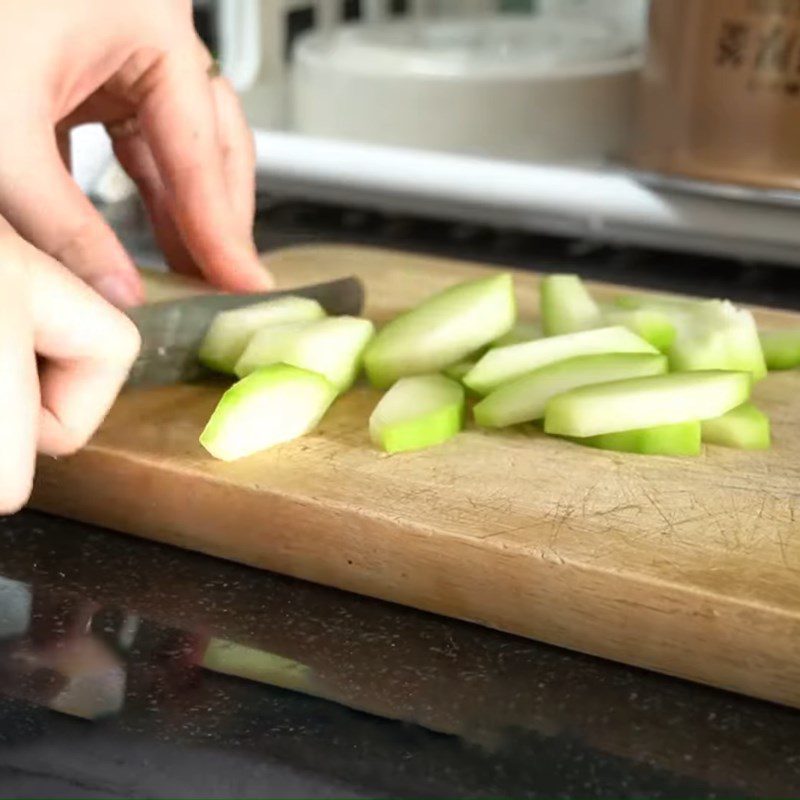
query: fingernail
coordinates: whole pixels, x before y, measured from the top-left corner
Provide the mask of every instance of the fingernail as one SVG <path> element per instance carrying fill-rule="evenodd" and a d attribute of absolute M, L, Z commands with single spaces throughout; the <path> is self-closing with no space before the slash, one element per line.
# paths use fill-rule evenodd
<path fill-rule="evenodd" d="M 136 277 L 123 273 L 110 273 L 102 276 L 92 283 L 94 289 L 114 305 L 120 308 L 125 308 L 139 304 L 144 300 L 143 292 L 140 283 Z"/>

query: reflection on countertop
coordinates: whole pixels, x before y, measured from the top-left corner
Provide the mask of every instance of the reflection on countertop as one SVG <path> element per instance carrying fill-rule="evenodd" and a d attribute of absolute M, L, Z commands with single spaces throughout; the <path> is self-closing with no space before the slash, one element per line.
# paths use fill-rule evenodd
<path fill-rule="evenodd" d="M 0 776 L 37 747 L 43 764 L 54 723 L 30 733 L 24 720 L 38 718 L 37 707 L 93 720 L 90 738 L 124 742 L 132 737 L 151 754 L 200 745 L 252 765 L 275 761 L 324 780 L 334 795 L 471 796 L 797 796 L 800 791 L 800 713 L 597 660 L 473 626 L 28 512 L 0 524 L 0 693 L 6 698 L 0 737 Z M 192 781 L 214 762 L 204 760 L 188 769 Z M 62 740 L 49 745 L 63 756 Z M 124 768 L 116 780 L 131 780 Z"/>

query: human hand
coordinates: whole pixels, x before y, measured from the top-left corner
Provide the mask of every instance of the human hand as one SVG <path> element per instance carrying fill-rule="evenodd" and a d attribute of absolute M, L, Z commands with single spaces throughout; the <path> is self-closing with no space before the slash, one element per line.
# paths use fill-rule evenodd
<path fill-rule="evenodd" d="M 15 512 L 26 502 L 30 493 L 37 451 L 53 456 L 68 455 L 83 445 L 104 417 L 126 378 L 140 345 L 138 333 L 131 321 L 58 263 L 20 238 L 5 221 L 0 220 L 0 515 Z"/>
<path fill-rule="evenodd" d="M 30 242 L 59 261 L 118 306 L 134 305 L 144 298 L 140 278 L 120 242 L 73 181 L 68 170 L 69 129 L 85 122 L 103 122 L 111 131 L 116 156 L 137 185 L 150 214 L 158 242 L 173 270 L 200 275 L 221 288 L 238 292 L 270 288 L 271 278 L 258 261 L 251 234 L 254 205 L 254 151 L 252 139 L 234 91 L 225 79 L 207 74 L 212 59 L 192 27 L 191 0 L 144 0 L 113 2 L 106 0 L 9 0 L 3 3 L 0 48 L 5 67 L 0 74 L 0 213 Z"/>

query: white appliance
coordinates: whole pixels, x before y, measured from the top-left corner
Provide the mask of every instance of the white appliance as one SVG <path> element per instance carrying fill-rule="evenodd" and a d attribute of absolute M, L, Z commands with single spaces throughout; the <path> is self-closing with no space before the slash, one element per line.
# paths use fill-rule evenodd
<path fill-rule="evenodd" d="M 599 161 L 624 152 L 640 62 L 638 49 L 622 30 L 605 21 L 549 15 L 483 14 L 407 18 L 376 23 L 357 23 L 318 30 L 301 38 L 295 46 L 287 122 L 298 134 L 432 151 L 459 153 L 531 161 Z"/>
<path fill-rule="evenodd" d="M 303 135 L 416 149 L 532 160 L 597 162 L 624 152 L 636 77 L 639 69 L 645 0 L 541 0 L 538 14 L 530 11 L 531 3 L 490 0 L 408 0 L 406 14 L 391 14 L 389 0 L 362 0 L 360 18 L 344 21 L 345 0 L 222 0 L 220 7 L 220 52 L 227 73 L 241 91 L 248 116 L 256 129 L 292 131 Z M 310 28 L 297 34 L 300 15 Z"/>

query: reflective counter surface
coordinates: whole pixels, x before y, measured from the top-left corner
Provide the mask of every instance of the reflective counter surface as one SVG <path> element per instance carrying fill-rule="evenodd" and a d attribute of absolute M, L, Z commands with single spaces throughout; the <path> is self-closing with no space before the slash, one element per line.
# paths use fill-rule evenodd
<path fill-rule="evenodd" d="M 0 521 L 0 795 L 10 797 L 659 797 L 800 797 L 800 712 L 580 655 L 477 627 L 27 511 Z M 587 256 L 567 250 L 559 264 Z M 294 211 L 295 239 L 304 230 Z M 746 280 L 738 295 L 754 291 Z"/>

